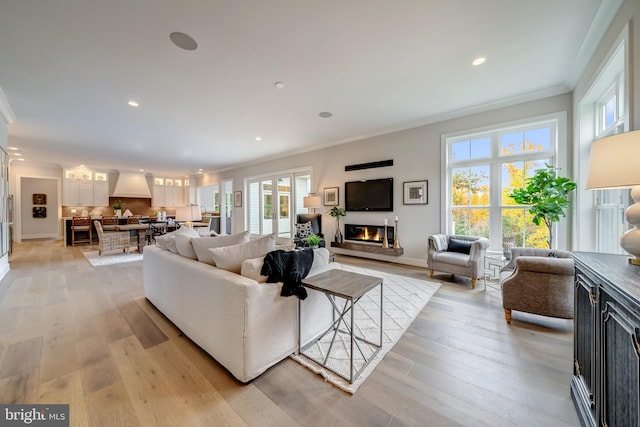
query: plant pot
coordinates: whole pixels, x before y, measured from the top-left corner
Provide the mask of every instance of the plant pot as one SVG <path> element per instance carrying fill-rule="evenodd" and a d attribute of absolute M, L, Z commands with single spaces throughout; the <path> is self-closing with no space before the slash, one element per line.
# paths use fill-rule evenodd
<path fill-rule="evenodd" d="M 121 217 L 122 215 L 122 210 L 120 209 L 114 209 L 114 215 L 119 216 L 117 217 Z"/>

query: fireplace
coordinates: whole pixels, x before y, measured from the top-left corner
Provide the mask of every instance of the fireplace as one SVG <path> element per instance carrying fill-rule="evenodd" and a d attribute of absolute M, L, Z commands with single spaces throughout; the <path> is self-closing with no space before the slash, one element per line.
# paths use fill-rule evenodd
<path fill-rule="evenodd" d="M 384 231 L 384 226 L 372 225 L 367 225 L 345 224 L 345 240 L 365 242 L 381 244 L 383 239 Z M 390 244 L 393 244 L 394 238 L 394 226 L 387 226 L 387 239 Z"/>

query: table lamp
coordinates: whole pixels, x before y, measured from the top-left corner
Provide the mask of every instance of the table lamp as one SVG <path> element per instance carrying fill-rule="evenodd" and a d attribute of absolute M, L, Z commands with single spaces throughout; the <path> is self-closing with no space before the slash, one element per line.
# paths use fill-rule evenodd
<path fill-rule="evenodd" d="M 316 195 L 315 193 L 309 193 L 308 195 L 303 197 L 303 207 L 308 209 L 309 210 L 314 209 L 314 213 L 315 212 L 315 208 L 318 208 L 322 206 L 322 204 L 321 197 Z"/>
<path fill-rule="evenodd" d="M 198 221 L 202 220 L 201 210 L 198 206 L 192 205 L 190 206 L 182 206 L 176 207 L 176 222 L 183 223 L 187 227 L 192 228 L 193 224 L 192 221 Z"/>
<path fill-rule="evenodd" d="M 628 261 L 635 265 L 640 265 L 640 222 L 640 181 L 640 131 L 634 131 L 617 134 L 597 140 L 592 143 L 589 168 L 586 189 L 620 189 L 631 188 L 631 196 L 635 203 L 626 209 L 625 214 L 627 220 L 633 227 L 624 233 L 620 240 L 621 247 L 634 256 Z"/>

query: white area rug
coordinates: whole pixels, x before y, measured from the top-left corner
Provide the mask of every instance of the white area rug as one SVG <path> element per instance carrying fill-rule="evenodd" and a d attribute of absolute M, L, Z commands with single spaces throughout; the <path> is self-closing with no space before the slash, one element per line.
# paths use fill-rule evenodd
<path fill-rule="evenodd" d="M 120 251 L 107 252 L 101 255 L 98 255 L 98 251 L 94 251 L 82 252 L 90 264 L 95 267 L 137 261 L 142 261 L 142 254 L 133 251 L 138 249 L 135 247 L 130 248 L 130 253 L 124 253 Z"/>
<path fill-rule="evenodd" d="M 383 357 L 396 343 L 439 287 L 439 283 L 427 281 L 345 265 L 341 265 L 342 270 L 383 278 L 383 345 L 380 351 L 352 384 L 303 355 L 293 353 L 292 358 L 346 392 L 353 394 L 366 379 Z M 379 342 L 379 319 L 380 287 L 376 287 L 365 295 L 355 306 L 354 315 L 357 334 L 373 342 Z M 350 361 L 349 357 L 350 341 L 348 334 L 339 333 L 333 345 L 327 364 L 331 369 L 348 377 Z M 314 359 L 324 359 L 333 337 L 332 332 L 304 352 Z M 354 354 L 354 372 L 364 365 L 364 359 L 356 348 Z M 366 358 L 375 351 L 375 347 L 360 343 Z M 344 300 L 337 299 L 337 305 L 341 308 Z"/>

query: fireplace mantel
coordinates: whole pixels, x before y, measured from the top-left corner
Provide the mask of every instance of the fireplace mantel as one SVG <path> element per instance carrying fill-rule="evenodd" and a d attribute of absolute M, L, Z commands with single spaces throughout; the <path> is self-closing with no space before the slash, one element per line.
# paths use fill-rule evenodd
<path fill-rule="evenodd" d="M 377 254 L 382 255 L 397 256 L 401 256 L 404 252 L 404 248 L 382 248 L 381 246 L 361 243 L 349 242 L 340 243 L 336 242 L 331 242 L 331 247 L 365 252 Z"/>

